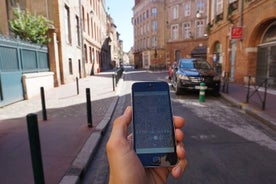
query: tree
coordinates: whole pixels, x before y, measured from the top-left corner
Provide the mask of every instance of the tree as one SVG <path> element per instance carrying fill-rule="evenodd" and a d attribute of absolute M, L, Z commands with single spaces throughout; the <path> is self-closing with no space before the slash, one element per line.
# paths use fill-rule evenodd
<path fill-rule="evenodd" d="M 47 35 L 47 32 L 50 26 L 52 26 L 52 22 L 46 18 L 42 16 L 32 16 L 28 10 L 24 11 L 23 11 L 19 8 L 17 8 L 13 11 L 14 17 L 13 19 L 9 21 L 11 31 L 16 35 L 20 37 L 23 41 L 24 40 L 39 44 L 45 44 L 49 42 L 50 40 Z"/>

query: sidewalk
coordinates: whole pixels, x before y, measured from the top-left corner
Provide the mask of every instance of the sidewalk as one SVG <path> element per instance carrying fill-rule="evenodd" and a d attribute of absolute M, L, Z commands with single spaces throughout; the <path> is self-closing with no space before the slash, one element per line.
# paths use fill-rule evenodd
<path fill-rule="evenodd" d="M 26 115 L 30 113 L 36 113 L 38 116 L 38 121 L 42 154 L 45 183 L 53 184 L 56 183 L 74 183 L 78 180 L 78 176 L 82 173 L 94 149 L 97 145 L 101 137 L 106 126 L 109 122 L 115 107 L 117 103 L 118 97 L 113 90 L 112 81 L 112 73 L 101 73 L 101 74 L 87 77 L 79 80 L 79 95 L 77 95 L 76 83 L 72 83 L 49 90 L 45 91 L 47 114 L 48 121 L 42 121 L 41 102 L 40 95 L 28 100 L 18 102 L 2 108 L 0 108 L 0 173 L 1 183 L 6 184 L 20 183 L 21 184 L 29 184 L 34 183 L 26 120 Z M 86 100 L 85 89 L 89 87 L 91 92 L 93 127 L 88 129 L 87 119 Z"/>
<path fill-rule="evenodd" d="M 268 90 L 266 98 L 265 110 L 262 110 L 262 103 L 256 93 L 249 99 L 249 103 L 246 103 L 247 89 L 248 91 L 247 86 L 239 84 L 231 83 L 229 85 L 229 91 L 228 93 L 224 93 L 220 92 L 222 97 L 247 113 L 262 121 L 265 125 L 269 126 L 271 129 L 276 130 L 276 91 L 274 90 Z M 260 89 L 259 93 L 262 99 L 264 99 L 264 93 Z M 250 94 L 252 94 L 255 88 L 254 87 L 250 89 Z"/>
<path fill-rule="evenodd" d="M 85 171 L 91 155 L 95 149 L 103 134 L 106 126 L 109 122 L 117 103 L 118 97 L 113 90 L 112 81 L 112 73 L 101 73 L 100 75 L 92 76 L 79 80 L 80 90 L 80 94 L 77 96 L 76 83 L 71 83 L 60 87 L 45 91 L 47 112 L 48 121 L 43 121 L 42 119 L 40 95 L 29 100 L 18 102 L 0 109 L 0 173 L 1 183 L 6 184 L 11 184 L 15 183 L 26 184 L 34 183 L 26 120 L 26 115 L 30 113 L 37 113 L 39 124 L 40 138 L 44 171 L 45 183 L 54 184 L 54 183 L 67 184 L 77 183 L 81 174 Z M 267 93 L 266 107 L 265 111 L 261 110 L 261 103 L 256 95 L 250 98 L 249 104 L 245 104 L 247 91 L 247 87 L 237 84 L 231 83 L 229 86 L 229 93 L 221 93 L 222 98 L 227 100 L 243 110 L 259 119 L 267 125 L 276 130 L 276 93 Z M 91 92 L 93 123 L 93 128 L 88 128 L 87 124 L 86 107 L 86 99 L 85 88 L 90 88 Z"/>

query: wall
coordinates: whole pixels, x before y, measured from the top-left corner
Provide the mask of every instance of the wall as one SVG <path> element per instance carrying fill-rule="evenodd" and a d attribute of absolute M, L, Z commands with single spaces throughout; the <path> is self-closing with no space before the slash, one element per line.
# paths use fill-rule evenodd
<path fill-rule="evenodd" d="M 41 73 L 37 73 L 23 74 L 22 78 L 24 93 L 24 97 L 25 99 L 29 99 L 40 94 L 40 88 L 44 86 L 44 90 L 50 89 L 54 87 L 54 73 L 52 72 L 39 72 Z"/>

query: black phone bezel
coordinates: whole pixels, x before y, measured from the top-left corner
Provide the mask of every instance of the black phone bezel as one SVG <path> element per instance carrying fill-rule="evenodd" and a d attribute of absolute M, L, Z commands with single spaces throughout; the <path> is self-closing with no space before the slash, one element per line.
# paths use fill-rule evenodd
<path fill-rule="evenodd" d="M 136 141 L 135 130 L 136 130 L 135 125 L 135 121 L 134 117 L 135 109 L 136 108 L 133 102 L 134 102 L 134 93 L 137 92 L 145 92 L 162 91 L 166 91 L 169 99 L 169 104 L 168 104 L 171 117 L 172 129 L 172 133 L 173 137 L 172 138 L 174 142 L 174 152 L 164 153 L 149 153 L 145 154 L 137 153 L 138 156 L 144 167 L 169 167 L 174 166 L 177 162 L 178 160 L 176 152 L 176 145 L 174 127 L 173 120 L 171 103 L 169 87 L 167 83 L 165 82 L 137 82 L 132 85 L 132 96 L 133 116 L 133 137 L 134 141 L 133 143 L 134 149 L 136 152 L 135 139 Z"/>

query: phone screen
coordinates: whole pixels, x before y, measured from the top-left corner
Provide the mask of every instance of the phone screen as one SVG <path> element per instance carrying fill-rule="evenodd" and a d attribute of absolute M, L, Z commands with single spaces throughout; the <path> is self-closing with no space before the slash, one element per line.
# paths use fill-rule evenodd
<path fill-rule="evenodd" d="M 145 166 L 170 166 L 175 164 L 177 160 L 176 154 L 174 130 L 170 97 L 168 84 L 164 82 L 144 82 L 134 84 L 132 91 L 133 113 L 134 142 L 134 148 L 138 156 L 144 165 Z"/>

